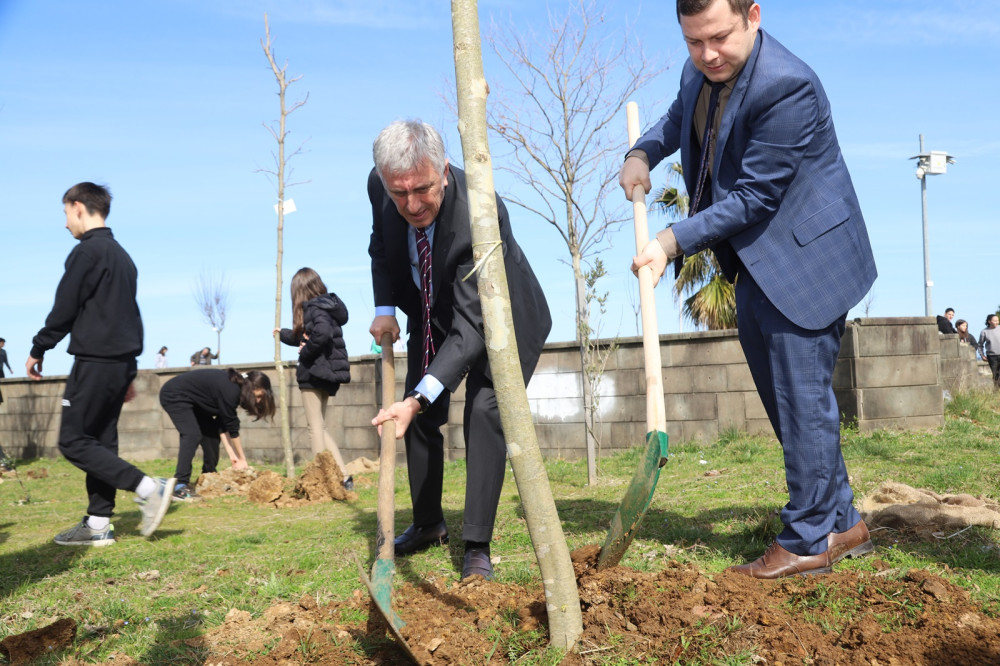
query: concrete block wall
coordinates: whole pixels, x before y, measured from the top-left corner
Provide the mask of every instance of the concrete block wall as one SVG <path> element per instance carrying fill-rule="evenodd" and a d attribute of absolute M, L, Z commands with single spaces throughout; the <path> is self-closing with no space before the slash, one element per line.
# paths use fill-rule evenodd
<path fill-rule="evenodd" d="M 957 334 L 939 334 L 940 344 L 940 370 L 942 384 L 946 390 L 953 392 L 990 388 L 989 374 L 984 376 L 979 370 L 975 347 L 959 342 Z"/>
<path fill-rule="evenodd" d="M 982 377 L 970 347 L 958 345 L 956 336 L 940 336 L 934 317 L 859 319 L 848 323 L 834 377 L 834 387 L 841 413 L 864 430 L 883 428 L 934 428 L 943 425 L 943 391 L 991 383 Z M 712 440 L 727 428 L 767 434 L 773 432 L 755 388 L 734 330 L 661 335 L 661 353 L 668 435 L 671 441 Z M 586 448 L 579 352 L 574 343 L 547 344 L 527 391 L 542 454 L 572 459 L 584 456 Z M 52 377 L 36 382 L 22 378 L 2 380 L 5 401 L 0 408 L 0 441 L 9 454 L 25 458 L 58 456 L 57 439 L 65 377 Z M 603 375 L 599 400 L 601 446 L 604 454 L 645 442 L 645 378 L 641 338 L 620 339 Z M 378 436 L 370 421 L 377 411 L 381 389 L 380 359 L 372 355 L 352 357 L 351 379 L 327 405 L 327 428 L 348 461 L 359 456 L 378 459 Z M 178 373 L 202 370 L 176 369 L 141 370 L 136 380 L 137 398 L 124 406 L 119 425 L 120 453 L 129 460 L 176 457 L 178 436 L 158 400 L 160 386 Z M 279 422 L 252 422 L 241 410 L 242 442 L 251 460 L 282 462 Z M 292 365 L 286 368 L 292 442 L 297 461 L 312 459 L 310 441 Z M 449 425 L 444 429 L 445 457 L 449 460 L 465 457 L 462 421 L 465 397 L 463 385 L 452 397 Z M 395 397 L 402 397 L 406 360 L 401 353 L 395 361 Z M 239 370 L 259 369 L 267 373 L 277 387 L 274 364 L 232 365 Z M 399 463 L 406 461 L 403 446 L 399 446 Z"/>
<path fill-rule="evenodd" d="M 941 344 L 934 317 L 913 317 L 909 318 L 874 318 L 853 320 L 846 329 L 834 377 L 834 387 L 841 413 L 846 420 L 856 420 L 859 428 L 864 431 L 886 428 L 934 428 L 943 425 L 944 403 L 941 376 Z"/>

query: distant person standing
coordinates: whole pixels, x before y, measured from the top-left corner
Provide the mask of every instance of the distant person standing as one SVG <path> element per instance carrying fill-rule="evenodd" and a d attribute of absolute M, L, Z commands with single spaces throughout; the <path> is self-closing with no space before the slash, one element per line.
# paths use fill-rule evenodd
<path fill-rule="evenodd" d="M 959 342 L 970 345 L 974 348 L 979 348 L 976 339 L 968 330 L 968 324 L 966 320 L 960 319 L 955 324 L 956 331 L 959 337 Z"/>
<path fill-rule="evenodd" d="M 13 371 L 8 361 L 7 353 L 4 349 L 6 339 L 0 338 L 0 378 L 4 378 L 4 365 L 13 375 Z M 0 394 L 0 404 L 3 404 L 3 396 L 1 391 Z M 2 457 L 2 453 L 0 453 L 0 457 Z"/>
<path fill-rule="evenodd" d="M 58 443 L 59 449 L 68 460 L 86 473 L 86 487 L 89 497 L 88 513 L 79 524 L 54 537 L 56 545 L 105 546 L 115 542 L 112 519 L 117 489 L 135 491 L 141 511 L 140 533 L 148 537 L 157 529 L 169 506 L 175 479 L 152 478 L 118 456 L 117 422 L 124 402 L 134 395 L 131 384 L 137 373 L 136 357 L 142 352 L 143 327 L 136 299 L 137 269 L 105 224 L 112 198 L 107 188 L 86 181 L 70 188 L 63 196 L 66 227 L 79 242 L 65 261 L 65 273 L 56 290 L 55 301 L 43 327 L 33 339 L 31 351 L 25 365 L 29 377 L 40 381 L 44 354 L 70 333 L 68 352 L 76 357 L 66 382 Z"/>
<path fill-rule="evenodd" d="M 980 333 L 979 340 L 979 346 L 981 357 L 988 362 L 991 370 L 995 387 L 1000 387 L 1000 328 L 998 328 L 998 323 L 1000 319 L 996 314 L 991 314 L 986 317 L 986 328 Z"/>
<path fill-rule="evenodd" d="M 4 350 L 5 344 L 5 339 L 0 337 L 0 378 L 6 377 L 3 370 L 4 366 L 12 373 L 14 373 L 9 363 L 6 351 Z"/>
<path fill-rule="evenodd" d="M 0 338 L 0 378 L 5 377 L 3 369 L 4 365 L 13 375 L 13 370 L 9 364 L 6 351 L 4 349 L 6 339 Z M 7 457 L 1 445 L 0 447 L 0 471 L 5 471 L 7 468 Z M 3 404 L 3 398 L 2 391 L 0 391 L 0 404 Z"/>
<path fill-rule="evenodd" d="M 338 446 L 326 428 L 325 414 L 328 400 L 337 393 L 341 384 L 350 382 L 350 366 L 342 329 L 348 320 L 348 309 L 335 293 L 330 293 L 319 275 L 312 268 L 304 267 L 293 276 L 290 286 L 293 317 L 293 329 L 279 329 L 281 343 L 298 348 L 299 354 L 296 375 L 310 436 L 312 452 L 314 457 L 324 450 L 329 450 L 341 472 L 345 489 L 353 490 L 353 479 L 346 473 L 344 460 Z"/>
<path fill-rule="evenodd" d="M 211 365 L 213 360 L 219 358 L 219 353 L 212 355 L 210 347 L 206 347 L 191 356 L 190 360 L 190 364 L 192 367 L 200 365 Z"/>
<path fill-rule="evenodd" d="M 952 322 L 955 316 L 955 312 L 953 308 L 947 308 L 944 313 L 944 315 L 938 315 L 936 319 L 939 331 L 942 334 L 952 334 L 958 332 Z"/>
<path fill-rule="evenodd" d="M 155 369 L 163 369 L 167 367 L 167 362 L 166 353 L 169 349 L 165 346 L 162 346 L 158 352 L 155 359 Z"/>

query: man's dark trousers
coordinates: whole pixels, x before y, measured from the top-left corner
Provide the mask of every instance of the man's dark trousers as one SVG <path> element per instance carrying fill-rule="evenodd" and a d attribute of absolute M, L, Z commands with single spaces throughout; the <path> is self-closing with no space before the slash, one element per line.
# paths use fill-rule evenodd
<path fill-rule="evenodd" d="M 96 360 L 77 358 L 74 362 L 65 388 L 58 445 L 61 452 L 70 462 L 86 473 L 86 486 L 89 497 L 88 516 L 111 517 L 115 507 L 116 489 L 135 491 L 144 475 L 143 471 L 118 457 L 118 441 L 117 424 L 126 394 L 137 373 L 136 360 Z"/>
<path fill-rule="evenodd" d="M 480 370 L 472 369 L 467 376 L 463 424 L 466 447 L 466 494 L 462 537 L 464 541 L 489 542 L 492 536 L 506 465 L 506 443 L 503 435 L 493 384 Z M 405 435 L 406 452 L 413 513 L 413 523 L 418 526 L 434 525 L 444 519 L 441 503 L 443 480 L 443 436 L 440 429 L 447 421 L 451 395 L 446 389 L 429 408 L 413 420 Z M 417 331 L 411 333 L 408 342 L 408 370 L 406 383 L 407 391 L 412 389 L 423 375 L 421 334 Z M 530 367 L 524 379 L 526 384 L 534 368 Z"/>
<path fill-rule="evenodd" d="M 828 533 L 847 531 L 862 519 L 853 506 L 853 496 L 840 446 L 838 407 L 832 387 L 832 377 L 845 327 L 846 313 L 824 329 L 813 331 L 799 327 L 791 322 L 774 307 L 745 268 L 739 274 L 735 285 L 739 338 L 760 397 L 783 450 L 789 499 L 780 516 L 786 528 L 776 538 L 783 548 L 797 554 L 812 555 L 826 551 Z"/>

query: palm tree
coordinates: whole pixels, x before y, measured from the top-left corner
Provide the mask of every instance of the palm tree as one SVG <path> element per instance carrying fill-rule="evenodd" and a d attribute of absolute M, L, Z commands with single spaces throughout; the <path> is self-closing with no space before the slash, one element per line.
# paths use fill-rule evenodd
<path fill-rule="evenodd" d="M 686 296 L 683 306 L 684 315 L 696 325 L 712 330 L 736 328 L 735 287 L 726 280 L 714 254 L 706 250 L 685 258 L 682 268 L 673 288 L 676 297 Z M 669 165 L 667 183 L 662 190 L 657 192 L 650 208 L 666 215 L 669 219 L 668 226 L 688 215 L 689 197 L 683 189 L 683 173 L 681 163 L 675 162 Z"/>

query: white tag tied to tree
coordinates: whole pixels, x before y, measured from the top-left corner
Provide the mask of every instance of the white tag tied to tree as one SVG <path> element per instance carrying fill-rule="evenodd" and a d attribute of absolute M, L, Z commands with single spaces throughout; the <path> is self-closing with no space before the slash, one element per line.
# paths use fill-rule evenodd
<path fill-rule="evenodd" d="M 296 212 L 297 208 L 296 207 L 293 199 L 285 199 L 282 205 L 283 212 L 286 214 Z M 277 214 L 278 211 L 278 204 L 274 204 L 274 209 Z"/>

